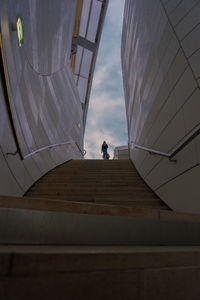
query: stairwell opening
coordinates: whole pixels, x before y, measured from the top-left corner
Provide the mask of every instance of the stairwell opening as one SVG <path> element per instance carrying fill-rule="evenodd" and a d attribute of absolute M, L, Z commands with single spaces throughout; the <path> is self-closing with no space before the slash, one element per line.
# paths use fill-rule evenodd
<path fill-rule="evenodd" d="M 124 96 L 122 83 L 121 62 L 120 54 L 121 42 L 121 36 L 124 5 L 124 1 L 120 0 L 110 0 L 109 3 L 103 29 L 93 81 L 85 131 L 84 146 L 87 152 L 85 159 L 102 159 L 101 150 L 101 146 L 104 140 L 107 142 L 110 159 L 112 159 L 114 155 L 113 150 L 117 146 L 127 145 L 128 138 Z"/>

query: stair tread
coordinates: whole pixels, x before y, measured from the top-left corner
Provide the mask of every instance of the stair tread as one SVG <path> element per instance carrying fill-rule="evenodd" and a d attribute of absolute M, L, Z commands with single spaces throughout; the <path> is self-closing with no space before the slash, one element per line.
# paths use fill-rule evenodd
<path fill-rule="evenodd" d="M 41 198 L 25 197 L 0 196 L 0 207 L 24 209 L 39 210 L 51 211 L 76 213 L 93 214 L 98 214 L 122 216 L 130 216 L 134 215 L 146 217 L 153 217 L 157 216 L 158 209 L 150 209 L 144 205 L 144 207 L 136 205 L 132 206 L 127 206 L 120 203 L 114 204 L 97 203 L 72 201 L 66 201 L 54 199 Z"/>
<path fill-rule="evenodd" d="M 25 195 L 27 197 L 58 199 L 65 201 L 79 201 L 84 203 L 88 202 L 106 204 L 130 206 L 143 206 L 151 208 L 169 209 L 147 185 L 140 176 L 135 168 L 129 160 L 123 161 L 112 161 L 106 162 L 102 160 L 73 160 L 62 165 L 52 170 L 33 185 Z"/>

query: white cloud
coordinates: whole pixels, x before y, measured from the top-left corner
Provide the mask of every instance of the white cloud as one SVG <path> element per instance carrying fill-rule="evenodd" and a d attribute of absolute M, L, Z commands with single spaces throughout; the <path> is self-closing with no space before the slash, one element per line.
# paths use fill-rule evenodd
<path fill-rule="evenodd" d="M 102 83 L 105 79 L 106 76 L 108 72 L 108 67 L 109 69 L 110 64 L 108 64 L 106 65 L 101 67 L 95 72 L 95 76 L 94 76 L 92 88 L 95 89 L 102 85 Z"/>
<path fill-rule="evenodd" d="M 110 97 L 109 93 L 107 93 L 104 91 L 103 91 L 100 96 L 94 96 L 91 101 L 90 106 L 90 108 L 93 114 L 95 113 L 99 115 L 99 113 L 103 113 L 102 114 L 110 109 L 116 109 L 124 107 L 123 99 L 121 98 L 116 98 L 114 99 Z"/>
<path fill-rule="evenodd" d="M 87 153 L 86 158 L 101 158 L 101 152 L 100 154 L 101 145 L 104 140 L 108 143 L 111 159 L 113 155 L 113 148 L 127 143 L 127 134 L 122 132 L 126 131 L 125 116 L 125 111 L 124 102 L 123 98 L 111 98 L 109 94 L 104 91 L 100 96 L 95 96 L 91 98 L 89 112 L 87 122 L 85 142 L 84 148 L 86 149 Z"/>

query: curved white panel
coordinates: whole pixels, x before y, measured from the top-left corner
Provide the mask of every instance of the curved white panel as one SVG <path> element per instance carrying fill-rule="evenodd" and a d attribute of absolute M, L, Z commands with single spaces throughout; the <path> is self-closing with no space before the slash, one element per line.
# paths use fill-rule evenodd
<path fill-rule="evenodd" d="M 3 54 L 5 69 L 5 77 L 7 82 L 11 108 L 14 124 L 20 147 L 23 156 L 37 149 L 48 145 L 72 141 L 77 143 L 82 150 L 83 144 L 82 110 L 78 91 L 70 67 L 70 61 L 71 45 L 76 7 L 76 1 L 64 0 L 52 1 L 26 0 L 22 1 L 6 0 L 0 0 L 1 9 L 0 13 L 1 23 L 1 31 Z M 7 152 L 13 153 L 17 150 L 8 116 L 5 93 L 1 78 L 0 85 L 1 128 L 0 134 L 1 160 L 0 179 L 6 182 L 5 186 L 0 185 L 0 194 L 15 194 L 20 195 L 30 187 L 35 180 L 54 167 L 72 158 L 82 158 L 81 153 L 74 144 L 68 144 L 58 147 L 45 150 L 25 160 L 21 160 L 18 154 L 14 155 L 6 155 Z M 17 17 L 21 17 L 25 42 L 19 47 L 16 28 Z"/>
<path fill-rule="evenodd" d="M 169 152 L 188 134 L 200 123 L 199 113 L 200 109 L 200 93 L 199 86 L 200 82 L 198 77 L 200 73 L 200 41 L 199 37 L 200 19 L 200 1 L 173 1 L 151 0 L 126 0 L 124 16 L 122 43 L 122 64 L 129 132 L 129 139 L 137 144 L 165 152 Z M 189 201 L 190 212 L 200 212 L 199 206 L 193 192 L 188 200 L 185 192 L 191 187 L 184 180 L 178 184 L 171 184 L 182 174 L 199 165 L 199 137 L 196 137 L 191 143 L 176 155 L 177 163 L 171 163 L 165 158 L 151 155 L 147 152 L 136 149 L 131 149 L 131 157 L 139 172 L 152 189 L 158 193 L 166 203 L 176 210 L 189 211 L 185 201 Z M 199 194 L 199 189 L 196 185 L 196 194 Z M 191 180 L 194 173 L 190 172 Z"/>

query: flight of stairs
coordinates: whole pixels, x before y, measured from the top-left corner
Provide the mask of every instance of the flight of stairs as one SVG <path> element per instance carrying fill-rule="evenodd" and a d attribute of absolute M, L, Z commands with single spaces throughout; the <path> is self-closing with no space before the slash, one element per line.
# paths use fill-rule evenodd
<path fill-rule="evenodd" d="M 138 299 L 145 300 L 166 299 L 199 299 L 200 241 L 200 216 L 174 212 L 157 197 L 148 187 L 140 177 L 130 161 L 75 160 L 67 162 L 51 171 L 34 184 L 23 197 L 0 196 L 0 299 L 18 300 L 45 300 L 63 300 Z"/>
<path fill-rule="evenodd" d="M 69 245 L 191 245 L 200 245 L 200 215 L 178 213 L 173 211 L 150 190 L 138 173 L 130 160 L 72 160 L 53 169 L 32 186 L 23 197 L 0 196 L 0 244 L 8 244 Z M 7 222 L 12 226 L 6 226 Z"/>
<path fill-rule="evenodd" d="M 52 245 L 160 245 L 200 245 L 200 216 L 174 212 L 157 197 L 149 188 L 139 175 L 130 160 L 73 160 L 59 166 L 44 176 L 29 189 L 24 197 L 12 197 L 0 196 L 0 244 L 6 243 Z M 7 227 L 6 224 L 11 222 L 12 226 Z"/>
<path fill-rule="evenodd" d="M 170 210 L 150 189 L 141 178 L 130 160 L 114 160 L 110 161 L 104 160 L 75 160 L 62 165 L 49 173 L 42 178 L 27 192 L 25 196 L 39 198 L 54 199 L 68 201 L 92 203 L 110 205 L 114 205 L 126 207 L 135 207 L 164 210 Z"/>

